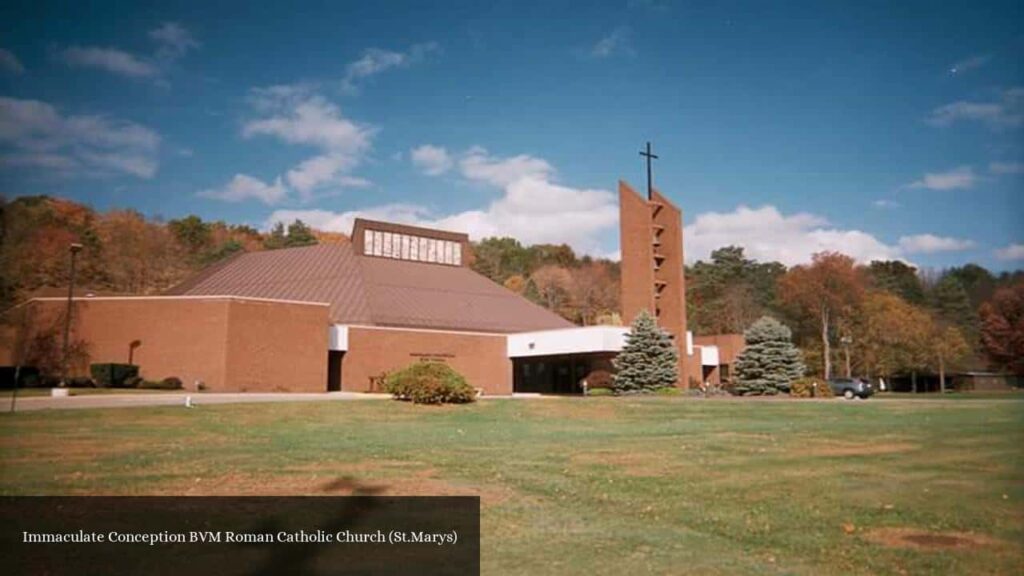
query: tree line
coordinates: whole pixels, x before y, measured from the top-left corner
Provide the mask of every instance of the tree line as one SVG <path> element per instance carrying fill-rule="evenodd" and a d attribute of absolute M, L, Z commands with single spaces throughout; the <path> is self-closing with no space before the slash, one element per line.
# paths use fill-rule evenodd
<path fill-rule="evenodd" d="M 941 373 L 956 368 L 991 368 L 1024 374 L 1024 272 L 994 274 L 975 263 L 940 271 L 921 271 L 901 261 L 877 261 L 861 266 L 843 254 L 826 252 L 815 255 L 811 263 L 788 268 L 779 262 L 760 262 L 746 257 L 742 247 L 728 246 L 714 251 L 708 259 L 686 267 L 688 325 L 695 334 L 742 333 L 763 316 L 771 316 L 789 326 L 812 374 L 840 374 L 877 375 L 917 372 Z M 298 220 L 266 231 L 192 216 L 164 221 L 128 209 L 99 212 L 76 202 L 42 195 L 0 202 L 0 310 L 34 295 L 56 295 L 68 282 L 68 245 L 74 241 L 85 245 L 78 259 L 78 285 L 101 294 L 154 294 L 167 289 L 206 266 L 241 252 L 347 241 L 346 235 L 315 230 Z M 550 244 L 526 245 L 508 237 L 484 239 L 473 244 L 473 270 L 579 325 L 619 324 L 620 263 L 576 254 L 570 246 Z"/>
<path fill-rule="evenodd" d="M 0 197 L 0 304 L 3 310 L 31 296 L 57 294 L 55 289 L 67 287 L 69 272 L 69 244 L 80 243 L 84 248 L 77 257 L 76 284 L 85 290 L 106 294 L 153 294 L 168 289 L 206 266 L 238 253 L 335 241 L 339 241 L 336 235 L 315 231 L 298 220 L 287 226 L 279 224 L 266 233 L 249 226 L 205 221 L 197 216 L 168 220 L 149 218 L 132 209 L 98 212 L 87 206 L 69 200 L 42 196 L 27 196 L 8 201 Z"/>

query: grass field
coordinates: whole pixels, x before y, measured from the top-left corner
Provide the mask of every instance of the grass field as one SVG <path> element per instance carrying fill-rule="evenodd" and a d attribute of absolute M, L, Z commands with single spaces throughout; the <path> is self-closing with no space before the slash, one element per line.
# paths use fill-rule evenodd
<path fill-rule="evenodd" d="M 22 413 L 0 416 L 0 494 L 344 494 L 359 490 L 395 494 L 479 494 L 482 498 L 482 569 L 487 574 L 787 573 L 830 574 L 1024 573 L 1024 401 L 1012 397 L 970 400 L 770 401 L 697 400 L 680 398 L 491 400 L 468 406 L 435 408 L 387 401 L 218 405 L 196 408 L 145 408 Z"/>

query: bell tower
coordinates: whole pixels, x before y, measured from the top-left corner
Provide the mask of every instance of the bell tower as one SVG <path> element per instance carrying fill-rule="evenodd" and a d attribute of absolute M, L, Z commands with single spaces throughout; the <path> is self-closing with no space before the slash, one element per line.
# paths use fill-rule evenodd
<path fill-rule="evenodd" d="M 688 389 L 690 376 L 688 369 L 695 370 L 699 382 L 700 364 L 691 354 L 693 346 L 688 343 L 686 315 L 682 211 L 650 185 L 648 199 L 641 196 L 627 182 L 619 181 L 621 269 L 621 304 L 623 321 L 630 324 L 642 310 L 646 310 L 654 316 L 659 326 L 672 335 L 679 353 L 679 387 Z"/>

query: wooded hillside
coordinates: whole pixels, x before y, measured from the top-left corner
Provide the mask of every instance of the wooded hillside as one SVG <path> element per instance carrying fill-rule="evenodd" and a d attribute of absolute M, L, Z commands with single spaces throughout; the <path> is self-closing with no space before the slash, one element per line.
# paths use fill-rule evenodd
<path fill-rule="evenodd" d="M 840 253 L 820 253 L 809 264 L 788 268 L 777 262 L 758 262 L 746 257 L 742 248 L 729 245 L 713 252 L 710 259 L 685 268 L 689 327 L 697 335 L 744 332 L 758 317 L 773 316 L 790 327 L 811 371 L 843 374 L 847 360 L 854 375 L 992 367 L 1024 374 L 1024 272 L 994 274 L 975 263 L 926 274 L 901 261 L 886 261 L 860 265 Z M 85 245 L 78 259 L 78 291 L 100 294 L 152 294 L 161 292 L 208 265 L 240 252 L 349 240 L 345 235 L 314 230 L 299 221 L 264 232 L 248 226 L 205 221 L 196 216 L 165 221 L 146 217 L 130 209 L 99 212 L 69 200 L 45 197 L 21 197 L 0 203 L 0 308 L 5 309 L 33 295 L 62 295 L 68 280 L 68 245 L 74 241 Z M 568 245 L 523 245 L 513 238 L 488 238 L 474 244 L 474 270 L 578 324 L 619 324 L 619 262 L 576 255 Z"/>

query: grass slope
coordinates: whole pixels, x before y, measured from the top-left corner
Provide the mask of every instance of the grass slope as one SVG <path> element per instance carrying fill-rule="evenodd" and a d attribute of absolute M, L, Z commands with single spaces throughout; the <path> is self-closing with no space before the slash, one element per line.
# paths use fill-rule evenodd
<path fill-rule="evenodd" d="M 1024 562 L 1024 402 L 1017 399 L 833 402 L 565 398 L 536 400 L 491 400 L 468 406 L 434 408 L 387 401 L 261 404 L 22 413 L 0 416 L 0 494 L 481 494 L 483 513 L 482 568 L 488 574 L 590 573 L 819 574 L 1023 573 Z M 895 546 L 904 529 L 974 538 L 975 544 L 927 538 Z"/>

